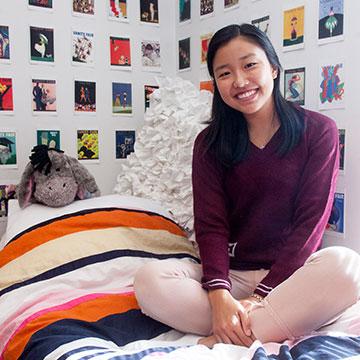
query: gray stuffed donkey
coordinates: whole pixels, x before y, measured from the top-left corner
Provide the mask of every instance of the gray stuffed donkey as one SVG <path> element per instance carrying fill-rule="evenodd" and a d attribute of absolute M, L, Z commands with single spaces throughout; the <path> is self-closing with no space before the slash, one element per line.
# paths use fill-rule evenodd
<path fill-rule="evenodd" d="M 49 148 L 45 145 L 38 145 L 33 148 L 30 158 L 30 162 L 26 167 L 22 176 L 20 183 L 17 187 L 17 196 L 21 209 L 35 202 L 39 202 L 51 207 L 60 207 L 71 203 L 76 199 L 84 199 L 92 197 L 99 196 L 100 192 L 94 178 L 84 166 L 76 159 L 65 155 L 63 151 L 53 148 Z"/>

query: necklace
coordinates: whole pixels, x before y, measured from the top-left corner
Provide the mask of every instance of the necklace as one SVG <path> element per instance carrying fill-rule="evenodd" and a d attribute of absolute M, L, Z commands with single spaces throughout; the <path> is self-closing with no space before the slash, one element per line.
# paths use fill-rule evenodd
<path fill-rule="evenodd" d="M 263 150 L 271 140 L 274 135 L 278 129 L 280 125 L 278 123 L 275 118 L 275 113 L 274 111 L 271 121 L 270 129 L 267 137 L 261 141 L 259 141 L 256 137 L 252 136 L 250 136 L 250 139 L 251 141 L 258 149 Z"/>

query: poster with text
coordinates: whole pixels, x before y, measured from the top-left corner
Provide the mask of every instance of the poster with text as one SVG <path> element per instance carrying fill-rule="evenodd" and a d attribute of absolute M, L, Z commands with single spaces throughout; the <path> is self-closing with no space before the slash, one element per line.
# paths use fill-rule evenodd
<path fill-rule="evenodd" d="M 255 26 L 261 30 L 269 37 L 270 37 L 270 16 L 268 15 L 261 17 L 252 20 L 251 23 L 251 24 Z"/>
<path fill-rule="evenodd" d="M 98 130 L 77 130 L 77 148 L 78 160 L 84 160 L 99 161 L 99 135 Z"/>
<path fill-rule="evenodd" d="M 239 5 L 239 0 L 224 0 L 224 6 L 225 10 L 230 10 L 238 7 Z"/>
<path fill-rule="evenodd" d="M 283 16 L 283 50 L 286 51 L 295 50 L 304 47 L 304 6 L 299 6 L 299 7 L 288 9 L 284 11 Z"/>
<path fill-rule="evenodd" d="M 132 85 L 129 83 L 118 83 L 112 82 L 112 113 L 115 115 L 132 115 Z"/>
<path fill-rule="evenodd" d="M 49 147 L 50 148 L 54 148 L 59 150 L 61 149 L 60 140 L 60 131 L 58 130 L 37 130 L 37 145 L 45 145 Z"/>
<path fill-rule="evenodd" d="M 214 15 L 214 0 L 200 0 L 200 18 L 202 18 Z"/>
<path fill-rule="evenodd" d="M 57 109 L 56 94 L 56 80 L 32 79 L 32 110 L 34 114 L 45 113 L 56 113 Z"/>
<path fill-rule="evenodd" d="M 28 0 L 28 3 L 30 7 L 35 7 L 47 9 L 52 9 L 53 7 L 53 0 Z"/>
<path fill-rule="evenodd" d="M 112 66 L 128 70 L 131 70 L 131 59 L 130 40 L 129 38 L 110 36 L 110 63 Z"/>
<path fill-rule="evenodd" d="M 330 216 L 328 223 L 326 227 L 327 232 L 332 233 L 332 232 L 344 234 L 344 193 L 335 193 L 333 204 Z"/>
<path fill-rule="evenodd" d="M 159 7 L 158 0 L 140 0 L 140 21 L 144 23 L 153 24 L 159 24 Z"/>
<path fill-rule="evenodd" d="M 182 23 L 191 20 L 191 0 L 179 0 L 179 22 Z"/>
<path fill-rule="evenodd" d="M 341 108 L 345 108 L 345 85 L 344 62 L 339 62 L 337 63 L 321 65 L 319 73 L 320 74 L 320 78 L 319 85 L 320 83 L 319 102 L 319 109 L 323 110 Z"/>
<path fill-rule="evenodd" d="M 206 35 L 202 35 L 200 39 L 201 45 L 201 52 L 200 56 L 201 62 L 201 66 L 206 66 L 208 47 L 208 46 L 213 34 L 204 34 Z"/>
<path fill-rule="evenodd" d="M 135 136 L 135 131 L 131 130 L 118 130 L 115 132 L 116 154 L 116 159 L 123 159 L 127 157 L 130 153 L 134 152 Z"/>
<path fill-rule="evenodd" d="M 9 27 L 5 25 L 0 25 L 0 62 L 5 63 L 9 63 L 10 61 L 10 42 L 9 31 Z"/>
<path fill-rule="evenodd" d="M 185 39 L 179 40 L 179 70 L 185 70 L 190 69 L 190 62 L 191 58 L 190 51 L 190 37 Z"/>
<path fill-rule="evenodd" d="M 86 16 L 90 15 L 91 16 L 95 14 L 95 0 L 72 0 L 72 5 L 73 15 L 82 16 Z"/>
<path fill-rule="evenodd" d="M 284 95 L 286 100 L 290 101 L 299 105 L 305 105 L 305 67 L 300 67 L 302 68 L 286 69 L 284 72 Z"/>
<path fill-rule="evenodd" d="M 152 71 L 156 71 L 160 72 L 161 70 L 161 65 L 160 46 L 160 42 L 155 40 L 142 40 L 141 43 L 142 65 L 143 69 L 146 70 Z"/>
<path fill-rule="evenodd" d="M 72 63 L 75 65 L 84 65 L 93 66 L 95 61 L 95 48 L 94 33 L 89 31 L 88 32 L 73 30 L 72 33 Z"/>
<path fill-rule="evenodd" d="M 345 159 L 345 129 L 339 129 L 339 145 L 340 157 L 339 166 L 339 170 L 344 171 Z"/>
<path fill-rule="evenodd" d="M 17 168 L 17 156 L 16 135 L 15 131 L 0 131 L 0 168 Z"/>
<path fill-rule="evenodd" d="M 12 113 L 14 109 L 13 100 L 13 90 L 12 79 L 10 78 L 1 78 L 0 76 L 0 114 L 3 113 Z"/>
<path fill-rule="evenodd" d="M 144 98 L 145 110 L 150 107 L 150 97 L 155 90 L 159 89 L 159 86 L 148 85 L 144 85 Z"/>
<path fill-rule="evenodd" d="M 107 0 L 108 2 L 108 13 L 109 19 L 114 20 L 125 22 L 129 22 L 128 21 L 127 0 Z"/>
<path fill-rule="evenodd" d="M 336 41 L 343 40 L 344 26 L 344 0 L 319 0 L 319 11 L 318 30 L 318 34 L 319 44 L 332 42 Z"/>
<path fill-rule="evenodd" d="M 96 83 L 91 81 L 81 81 L 75 80 L 74 86 L 75 88 L 75 107 L 74 105 L 75 112 L 85 112 L 92 113 L 96 112 Z"/>
<path fill-rule="evenodd" d="M 55 59 L 54 50 L 54 30 L 50 28 L 43 28 L 30 26 L 30 47 L 31 61 L 33 62 L 54 63 Z"/>

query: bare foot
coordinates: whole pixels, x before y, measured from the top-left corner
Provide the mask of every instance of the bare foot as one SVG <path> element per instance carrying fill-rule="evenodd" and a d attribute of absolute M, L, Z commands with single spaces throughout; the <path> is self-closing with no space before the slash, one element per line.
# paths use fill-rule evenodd
<path fill-rule="evenodd" d="M 204 345 L 208 347 L 209 348 L 213 348 L 213 346 L 219 341 L 217 341 L 215 336 L 213 335 L 210 336 L 202 338 L 198 341 L 198 344 Z"/>

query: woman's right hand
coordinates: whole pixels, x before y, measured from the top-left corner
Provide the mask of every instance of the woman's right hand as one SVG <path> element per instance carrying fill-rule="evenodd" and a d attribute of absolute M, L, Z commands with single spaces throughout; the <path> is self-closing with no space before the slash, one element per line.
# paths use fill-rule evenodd
<path fill-rule="evenodd" d="M 247 310 L 242 306 L 240 302 L 233 298 L 229 291 L 224 289 L 209 290 L 209 299 L 212 310 L 212 315 L 213 333 L 219 343 L 220 342 L 230 344 L 241 345 L 249 347 L 254 341 L 250 330 L 249 332 L 249 324 L 241 324 L 241 318 L 248 319 Z"/>

